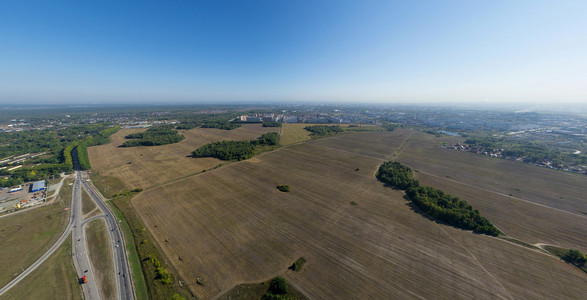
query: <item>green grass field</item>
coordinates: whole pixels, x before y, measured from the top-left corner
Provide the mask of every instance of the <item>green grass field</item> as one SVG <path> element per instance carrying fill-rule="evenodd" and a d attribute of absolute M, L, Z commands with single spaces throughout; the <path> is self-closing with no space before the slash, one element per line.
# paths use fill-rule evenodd
<path fill-rule="evenodd" d="M 96 208 L 97 206 L 91 198 L 90 196 L 85 189 L 82 189 L 82 212 L 84 215 L 90 212 Z"/>
<path fill-rule="evenodd" d="M 100 294 L 103 298 L 108 299 L 116 298 L 116 288 L 114 268 L 112 260 L 112 253 L 110 245 L 110 240 L 107 227 L 105 221 L 102 219 L 97 219 L 84 226 L 89 251 L 89 255 L 93 271 L 96 276 L 97 285 L 100 290 Z"/>
<path fill-rule="evenodd" d="M 307 126 L 307 124 L 295 123 L 282 123 L 281 133 L 282 132 L 280 140 L 280 145 L 284 146 L 301 142 L 312 139 L 310 137 L 310 132 L 309 132 L 303 128 Z"/>
<path fill-rule="evenodd" d="M 57 300 L 68 299 L 82 299 L 81 289 L 78 280 L 77 275 L 74 269 L 71 254 L 71 238 L 68 238 L 48 259 L 25 279 L 18 284 L 3 295 L 1 299 L 12 300 L 17 300 L 28 299 L 32 300 L 41 299 L 53 299 Z"/>
<path fill-rule="evenodd" d="M 68 185 L 74 181 L 68 179 L 61 190 L 59 196 L 53 204 L 41 207 L 30 209 L 16 215 L 0 218 L 0 239 L 4 246 L 0 248 L 0 286 L 4 286 L 18 274 L 22 273 L 21 267 L 26 269 L 54 244 L 62 233 L 67 224 L 69 216 L 69 211 L 64 209 L 69 208 L 71 200 L 71 191 L 72 187 Z"/>

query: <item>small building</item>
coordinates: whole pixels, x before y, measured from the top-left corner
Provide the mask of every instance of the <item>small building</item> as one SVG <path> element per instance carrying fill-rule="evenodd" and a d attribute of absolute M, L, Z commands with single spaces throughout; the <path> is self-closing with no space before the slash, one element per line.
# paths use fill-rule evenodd
<path fill-rule="evenodd" d="M 22 185 L 20 185 L 14 188 L 10 189 L 8 193 L 12 193 L 16 192 L 21 191 L 23 190 Z"/>
<path fill-rule="evenodd" d="M 31 192 L 35 192 L 43 190 L 45 190 L 46 186 L 46 181 L 44 180 L 40 180 L 42 181 L 37 181 L 33 183 L 31 190 Z"/>

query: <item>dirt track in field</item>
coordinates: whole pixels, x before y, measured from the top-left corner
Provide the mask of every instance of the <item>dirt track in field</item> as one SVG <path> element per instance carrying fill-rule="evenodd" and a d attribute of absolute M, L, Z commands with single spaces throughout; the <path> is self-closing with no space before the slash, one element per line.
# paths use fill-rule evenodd
<path fill-rule="evenodd" d="M 279 128 L 265 128 L 258 124 L 246 124 L 234 130 L 207 129 L 199 128 L 179 132 L 185 136 L 185 140 L 175 144 L 152 147 L 142 147 L 120 148 L 119 146 L 125 141 L 124 137 L 128 134 L 145 130 L 146 129 L 124 129 L 112 135 L 112 143 L 88 148 L 92 169 L 101 175 L 118 177 L 122 180 L 128 189 L 143 188 L 143 189 L 215 167 L 223 162 L 214 158 L 203 158 L 195 159 L 189 156 L 195 149 L 207 143 L 223 140 L 249 140 L 257 138 L 263 133 L 279 131 Z"/>
<path fill-rule="evenodd" d="M 260 155 L 252 159 L 186 178 L 142 192 L 132 200 L 138 214 L 186 283 L 200 299 L 209 299 L 220 295 L 239 283 L 260 281 L 281 274 L 307 297 L 314 299 L 350 298 L 365 299 L 403 298 L 530 298 L 534 299 L 579 298 L 587 293 L 587 276 L 579 270 L 557 259 L 499 239 L 475 234 L 436 223 L 414 212 L 401 193 L 393 190 L 376 181 L 373 175 L 381 162 L 389 159 L 411 132 L 399 130 L 391 133 L 368 133 L 344 135 L 303 143 Z M 500 205 L 483 205 L 486 198 L 462 196 L 502 229 L 514 237 L 543 239 L 559 237 L 559 241 L 574 245 L 584 232 L 567 229 L 568 224 L 549 209 L 542 211 L 534 204 L 522 201 Z M 416 161 L 417 150 L 429 146 L 410 144 L 411 138 L 397 158 L 409 164 Z M 418 174 L 418 178 L 433 185 L 440 174 L 421 163 L 417 167 L 433 175 Z M 301 273 L 285 270 L 300 256 L 306 257 L 307 264 Z M 510 223 L 498 216 L 506 210 L 511 214 L 526 212 Z M 557 208 L 564 209 L 578 206 L 571 190 L 567 203 Z M 150 184 L 169 181 L 170 173 L 154 174 L 159 180 L 150 180 Z M 291 188 L 291 193 L 281 193 L 274 187 L 278 184 L 288 184 Z M 539 224 L 535 214 L 543 214 L 550 224 Z M 196 277 L 204 278 L 205 286 L 196 284 Z M 482 172 L 472 179 L 483 180 L 487 175 Z M 472 196 L 479 192 L 470 188 L 466 192 Z M 540 198 L 541 203 L 548 206 L 549 198 Z M 465 174 L 474 170 L 459 166 Z M 498 180 L 499 176 L 490 175 L 488 181 Z M 167 167 L 174 171 L 179 165 L 171 164 Z M 529 232 L 524 236 L 515 236 L 525 230 Z M 442 183 L 450 194 L 448 184 Z M 468 165 L 476 166 L 472 159 Z"/>

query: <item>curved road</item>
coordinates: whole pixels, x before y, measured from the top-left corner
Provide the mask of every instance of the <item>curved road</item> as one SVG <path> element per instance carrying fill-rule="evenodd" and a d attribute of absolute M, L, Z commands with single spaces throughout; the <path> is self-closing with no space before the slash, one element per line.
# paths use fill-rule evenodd
<path fill-rule="evenodd" d="M 135 299 L 134 289 L 132 285 L 132 281 L 130 275 L 130 269 L 126 253 L 126 249 L 118 221 L 114 216 L 111 210 L 104 202 L 98 193 L 85 180 L 80 180 L 88 193 L 92 197 L 95 202 L 105 214 L 104 218 L 105 218 L 109 231 L 111 240 L 113 245 L 113 258 L 116 276 L 116 280 L 118 291 L 118 299 Z"/>
<path fill-rule="evenodd" d="M 71 212 L 69 223 L 62 235 L 54 245 L 40 258 L 12 281 L 0 289 L 0 296 L 16 285 L 32 272 L 53 254 L 71 233 L 73 241 L 72 248 L 74 263 L 79 277 L 85 276 L 89 281 L 81 286 L 86 299 L 100 299 L 100 295 L 96 283 L 88 255 L 88 251 L 83 226 L 90 221 L 101 217 L 105 218 L 110 234 L 111 243 L 113 248 L 113 257 L 118 294 L 118 299 L 135 299 L 135 296 L 131 278 L 129 265 L 126 254 L 124 241 L 119 228 L 119 224 L 109 208 L 102 200 L 96 191 L 86 182 L 82 178 L 81 171 L 77 171 L 72 193 Z M 92 198 L 104 213 L 86 220 L 82 220 L 82 209 L 81 190 L 82 184 Z"/>
<path fill-rule="evenodd" d="M 66 229 L 62 235 L 56 243 L 40 258 L 17 277 L 1 289 L 0 290 L 0 295 L 4 294 L 7 291 L 18 283 L 27 276 L 46 260 L 48 257 L 52 255 L 55 251 L 65 240 L 69 235 L 73 226 L 75 214 L 73 213 L 78 206 L 82 207 L 81 206 L 81 202 L 74 201 L 73 196 L 72 197 L 72 204 L 70 219 L 69 223 Z"/>
<path fill-rule="evenodd" d="M 74 220 L 74 225 L 72 229 L 72 239 L 73 237 L 72 251 L 74 262 L 79 278 L 86 275 L 87 283 L 81 285 L 86 300 L 97 300 L 101 299 L 88 254 L 89 250 L 86 242 L 85 233 L 82 223 L 82 205 L 76 205 L 72 207 L 71 213 Z M 81 188 L 81 175 L 79 171 L 76 174 L 76 179 L 73 190 L 73 198 L 72 203 L 82 203 Z"/>

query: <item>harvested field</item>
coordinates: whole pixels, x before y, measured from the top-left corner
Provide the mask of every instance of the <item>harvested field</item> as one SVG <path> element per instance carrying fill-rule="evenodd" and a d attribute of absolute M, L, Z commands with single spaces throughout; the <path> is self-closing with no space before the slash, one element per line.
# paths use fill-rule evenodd
<path fill-rule="evenodd" d="M 531 244 L 544 243 L 587 251 L 587 230 L 587 217 L 578 212 L 587 210 L 587 176 L 546 169 L 517 162 L 499 159 L 438 147 L 444 139 L 416 132 L 405 145 L 403 150 L 397 159 L 407 165 L 418 170 L 415 174 L 422 184 L 435 187 L 467 201 L 505 233 Z"/>
<path fill-rule="evenodd" d="M 1 299 L 19 300 L 22 299 L 53 299 L 57 300 L 72 299 L 81 299 L 82 295 L 76 272 L 73 267 L 73 263 L 71 257 L 71 238 L 68 238 L 48 259 L 25 279 L 4 294 Z"/>
<path fill-rule="evenodd" d="M 563 210 L 578 214 L 582 212 L 587 212 L 587 176 L 533 166 L 525 163 L 493 158 L 472 153 L 440 148 L 439 147 L 445 139 L 439 138 L 423 133 L 415 133 L 405 145 L 405 150 L 398 156 L 398 160 L 413 168 L 436 175 L 501 193 Z"/>
<path fill-rule="evenodd" d="M 141 130 L 131 129 L 121 130 L 110 137 L 113 143 L 88 148 L 89 158 L 94 171 L 104 176 L 114 176 L 120 178 L 128 189 L 141 188 L 146 188 L 200 172 L 214 167 L 224 162 L 214 158 L 191 158 L 191 152 L 203 145 L 214 141 L 227 140 L 249 140 L 254 139 L 267 132 L 275 132 L 280 129 L 264 127 L 260 124 L 246 124 L 234 130 L 224 130 L 208 128 L 198 128 L 180 132 L 185 136 L 185 140 L 175 144 L 150 147 L 118 148 L 125 141 L 124 136 Z"/>
<path fill-rule="evenodd" d="M 26 269 L 46 252 L 48 247 L 52 246 L 63 232 L 67 224 L 69 216 L 69 212 L 64 209 L 68 208 L 71 201 L 71 191 L 72 187 L 68 184 L 74 181 L 68 178 L 65 182 L 56 201 L 52 204 L 33 209 L 11 216 L 0 218 L 0 239 L 3 245 L 10 245 L 10 247 L 0 247 L 0 286 L 3 286 L 12 280 L 16 274 L 22 273 L 21 266 Z"/>
<path fill-rule="evenodd" d="M 111 244 L 106 224 L 103 218 L 101 218 L 91 222 L 84 227 L 88 244 L 90 261 L 91 261 L 93 271 L 96 276 L 97 285 L 100 291 L 101 298 L 112 299 L 116 298 L 116 288 L 114 267 L 112 257 Z"/>
<path fill-rule="evenodd" d="M 385 187 L 373 177 L 381 161 L 390 159 L 410 135 L 411 131 L 399 130 L 391 133 L 372 133 L 348 134 L 306 142 L 259 155 L 255 159 L 241 162 L 187 178 L 143 192 L 132 200 L 137 212 L 168 258 L 198 298 L 207 299 L 220 296 L 239 283 L 260 282 L 281 274 L 306 297 L 313 299 L 350 298 L 362 299 L 411 298 L 579 298 L 587 292 L 587 276 L 579 270 L 551 256 L 499 239 L 475 234 L 436 223 L 414 212 L 401 192 Z M 288 267 L 302 255 L 307 261 L 302 272 L 287 271 Z M 281 193 L 274 187 L 279 184 L 288 184 L 291 188 L 290 193 Z M 197 277 L 204 279 L 205 286 L 196 284 Z"/>

